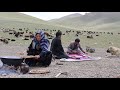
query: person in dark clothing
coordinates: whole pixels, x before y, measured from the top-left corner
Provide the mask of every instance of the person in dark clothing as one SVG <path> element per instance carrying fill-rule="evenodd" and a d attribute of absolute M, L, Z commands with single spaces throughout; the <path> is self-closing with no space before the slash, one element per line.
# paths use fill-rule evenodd
<path fill-rule="evenodd" d="M 62 33 L 63 32 L 59 31 L 56 33 L 56 37 L 52 40 L 50 51 L 51 50 L 53 55 L 57 56 L 57 59 L 65 58 L 69 58 L 67 54 L 65 53 L 61 43 L 61 37 Z"/>
<path fill-rule="evenodd" d="M 68 49 L 67 53 L 72 54 L 79 54 L 83 53 L 87 54 L 82 48 L 80 44 L 80 39 L 76 38 L 78 39 L 75 39 L 75 42 L 70 43 L 69 47 L 68 45 Z"/>
<path fill-rule="evenodd" d="M 36 58 L 30 59 L 26 59 L 25 62 L 27 64 L 30 66 L 37 66 L 35 65 L 41 66 L 45 66 L 46 67 L 50 65 L 52 60 L 52 52 L 50 51 L 48 51 L 48 46 L 49 48 L 50 42 L 46 39 L 45 38 L 45 33 L 44 32 L 39 30 L 35 35 L 35 37 L 32 41 L 29 47 L 28 46 L 27 55 L 32 55 L 36 56 Z"/>

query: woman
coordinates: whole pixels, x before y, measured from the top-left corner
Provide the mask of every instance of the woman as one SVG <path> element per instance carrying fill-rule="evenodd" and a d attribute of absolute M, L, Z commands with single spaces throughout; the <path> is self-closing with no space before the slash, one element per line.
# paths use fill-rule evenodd
<path fill-rule="evenodd" d="M 52 56 L 52 54 L 49 50 L 48 52 L 48 48 L 50 44 L 50 42 L 46 39 L 45 38 L 45 33 L 42 31 L 38 31 L 35 35 L 35 36 L 30 45 L 28 48 L 27 53 L 27 55 L 34 55 L 35 56 L 36 55 L 38 57 L 31 59 L 27 59 L 25 60 L 26 64 L 28 64 L 30 66 L 37 66 L 35 65 L 43 66 L 47 67 L 48 66 L 51 64 Z"/>

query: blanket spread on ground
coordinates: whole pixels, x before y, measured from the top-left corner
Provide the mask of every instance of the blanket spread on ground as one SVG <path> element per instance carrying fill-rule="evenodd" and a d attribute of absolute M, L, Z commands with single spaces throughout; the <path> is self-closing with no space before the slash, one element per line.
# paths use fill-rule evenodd
<path fill-rule="evenodd" d="M 80 55 L 74 54 L 70 54 L 67 56 L 71 57 L 69 59 L 65 59 L 65 58 L 60 59 L 60 61 L 87 61 L 96 60 L 100 60 L 102 58 L 100 57 L 92 57 L 88 55 L 84 54 L 78 54 Z"/>

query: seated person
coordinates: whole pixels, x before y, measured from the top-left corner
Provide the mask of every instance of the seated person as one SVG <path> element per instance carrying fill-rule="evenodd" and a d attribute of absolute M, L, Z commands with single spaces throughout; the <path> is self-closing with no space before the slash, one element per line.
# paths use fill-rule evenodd
<path fill-rule="evenodd" d="M 61 43 L 61 37 L 62 33 L 63 32 L 59 31 L 56 33 L 56 37 L 52 40 L 50 51 L 51 50 L 53 55 L 58 56 L 55 58 L 59 59 L 64 58 L 68 58 L 67 54 L 65 53 Z"/>
<path fill-rule="evenodd" d="M 42 31 L 38 31 L 35 35 L 35 36 L 30 45 L 28 48 L 27 55 L 33 55 L 38 57 L 36 58 L 31 59 L 27 59 L 25 60 L 26 64 L 28 64 L 30 66 L 36 66 L 38 64 L 40 66 L 45 66 L 46 67 L 50 65 L 51 63 L 52 58 L 52 54 L 49 50 L 48 52 L 48 48 L 50 44 L 48 40 L 46 39 L 45 38 L 45 33 Z"/>
<path fill-rule="evenodd" d="M 81 47 L 79 43 L 80 41 L 80 39 L 75 39 L 75 42 L 71 43 L 68 47 L 68 49 L 67 53 L 70 54 L 81 54 L 82 52 L 87 54 Z M 79 51 L 79 49 L 80 49 L 80 50 Z"/>

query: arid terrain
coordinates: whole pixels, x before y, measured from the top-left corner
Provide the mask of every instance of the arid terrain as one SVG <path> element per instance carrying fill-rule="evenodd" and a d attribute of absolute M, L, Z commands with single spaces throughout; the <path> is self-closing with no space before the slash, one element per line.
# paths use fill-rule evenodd
<path fill-rule="evenodd" d="M 42 74 L 22 74 L 18 73 L 0 74 L 0 78 L 55 78 L 56 74 L 63 73 L 58 77 L 56 78 L 116 78 L 120 76 L 120 58 L 115 56 L 110 56 L 112 55 L 106 52 L 109 46 L 114 46 L 120 48 L 120 13 L 107 13 L 103 12 L 99 13 L 95 12 L 87 14 L 83 16 L 82 16 L 78 14 L 69 15 L 65 17 L 58 19 L 47 21 L 42 20 L 37 18 L 22 14 L 15 12 L 17 13 L 11 13 L 7 12 L 5 13 L 0 13 L 0 56 L 20 56 L 19 53 L 24 53 L 24 55 L 26 55 L 26 51 L 28 47 L 31 42 L 34 35 L 37 30 L 42 30 L 48 33 L 49 35 L 45 36 L 51 41 L 55 37 L 55 33 L 59 30 L 63 32 L 62 39 L 62 43 L 63 47 L 66 51 L 69 44 L 75 40 L 77 38 L 81 39 L 80 43 L 82 48 L 86 51 L 86 46 L 88 46 L 95 49 L 95 53 L 88 53 L 88 55 L 95 57 L 101 57 L 101 60 L 84 61 L 80 62 L 60 62 L 60 60 L 56 59 L 56 60 L 52 62 L 50 66 L 46 68 L 36 67 L 30 67 L 30 71 L 33 70 L 48 70 L 49 72 L 50 73 Z M 62 64 L 63 65 L 58 65 L 58 63 Z"/>

